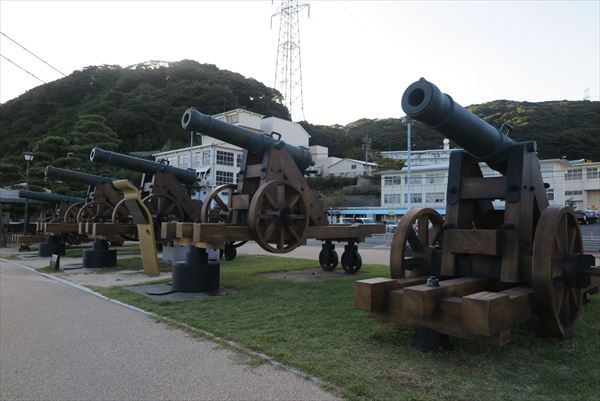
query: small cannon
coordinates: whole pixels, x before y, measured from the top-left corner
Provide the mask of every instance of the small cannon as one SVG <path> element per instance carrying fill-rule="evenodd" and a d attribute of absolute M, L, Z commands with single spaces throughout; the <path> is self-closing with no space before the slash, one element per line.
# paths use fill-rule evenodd
<path fill-rule="evenodd" d="M 105 163 L 113 166 L 143 173 L 140 188 L 141 196 L 144 203 L 150 211 L 154 220 L 154 227 L 159 231 L 162 222 L 177 221 L 187 221 L 191 222 L 199 221 L 202 206 L 202 202 L 191 198 L 190 189 L 195 184 L 197 179 L 195 170 L 178 168 L 161 163 L 108 151 L 96 147 L 90 151 L 90 160 L 94 163 Z M 123 200 L 115 208 L 114 213 L 128 213 Z M 160 238 L 158 232 L 155 238 Z"/>
<path fill-rule="evenodd" d="M 216 187 L 205 199 L 201 217 L 202 224 L 193 227 L 193 239 L 186 236 L 184 227 L 180 231 L 185 238 L 191 239 L 193 243 L 233 243 L 252 239 L 268 252 L 277 253 L 286 253 L 305 243 L 307 238 L 315 238 L 325 241 L 319 257 L 323 270 L 334 270 L 339 260 L 331 241 L 348 241 L 341 259 L 342 266 L 347 273 L 356 273 L 362 264 L 356 243 L 375 233 L 383 233 L 384 225 L 329 225 L 319 194 L 310 188 L 303 173 L 313 163 L 309 149 L 284 143 L 278 133 L 262 134 L 224 122 L 190 108 L 182 116 L 182 128 L 207 135 L 245 149 L 237 184 L 227 184 Z M 210 224 L 215 215 L 227 226 L 220 228 L 220 234 L 216 235 L 217 228 Z M 228 194 L 226 201 L 221 197 L 224 192 Z"/>
<path fill-rule="evenodd" d="M 74 233 L 94 239 L 93 247 L 84 251 L 83 258 L 83 266 L 89 268 L 111 267 L 116 265 L 116 250 L 109 249 L 109 244 L 123 243 L 124 240 L 136 240 L 137 236 L 134 226 L 127 227 L 128 220 L 128 214 L 121 210 L 117 210 L 117 205 L 121 200 L 121 196 L 112 184 L 114 178 L 54 167 L 49 165 L 45 170 L 45 176 L 61 180 L 78 182 L 89 185 L 85 202 L 74 203 L 66 209 L 62 222 L 53 224 L 48 222 L 45 226 L 45 232 L 54 235 L 70 235 Z M 99 233 L 94 232 L 93 227 L 95 223 L 103 223 L 105 222 L 122 223 L 121 228 L 126 227 L 115 232 Z"/>
<path fill-rule="evenodd" d="M 462 107 L 431 83 L 422 79 L 408 86 L 402 98 L 402 106 L 408 117 L 421 121 L 465 149 L 451 152 L 447 188 L 446 221 L 434 210 L 427 208 L 410 210 L 399 222 L 391 247 L 390 263 L 391 279 L 381 278 L 357 281 L 356 286 L 356 308 L 370 312 L 377 318 L 418 328 L 414 345 L 424 350 L 437 348 L 445 343 L 447 335 L 500 345 L 510 341 L 510 328 L 515 324 L 537 315 L 541 321 L 541 335 L 562 338 L 572 334 L 586 292 L 597 291 L 597 284 L 592 284 L 592 278 L 600 269 L 593 269 L 594 257 L 583 253 L 582 239 L 576 216 L 571 208 L 549 206 L 537 156 L 536 142 L 516 142 L 507 137 L 513 128 L 505 124 L 498 130 Z M 495 176 L 483 177 L 480 162 L 501 173 Z M 504 207 L 494 208 L 493 200 L 504 200 Z"/>
<path fill-rule="evenodd" d="M 18 195 L 21 198 L 25 198 L 55 205 L 52 213 L 38 222 L 36 231 L 39 233 L 45 233 L 45 227 L 46 223 L 60 223 L 62 220 L 67 209 L 73 204 L 82 204 L 86 199 L 75 197 L 62 195 L 54 193 L 30 191 L 31 190 L 19 190 Z M 46 235 L 46 242 L 39 245 L 39 256 L 50 256 L 53 254 L 63 255 L 66 246 L 76 244 L 81 242 L 81 237 L 73 233 L 69 235 L 57 236 Z"/>

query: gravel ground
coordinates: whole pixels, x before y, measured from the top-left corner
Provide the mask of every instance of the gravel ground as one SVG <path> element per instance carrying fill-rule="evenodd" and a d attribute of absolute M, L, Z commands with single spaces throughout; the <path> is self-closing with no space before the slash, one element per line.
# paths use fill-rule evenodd
<path fill-rule="evenodd" d="M 184 332 L 154 321 L 148 316 L 21 268 L 14 267 L 13 262 L 2 260 L 0 270 L 0 399 L 69 400 L 141 400 L 180 399 L 193 400 L 331 400 L 337 398 L 323 390 L 320 386 L 289 371 L 267 364 L 250 367 L 239 354 L 219 346 L 213 342 L 194 338 Z"/>

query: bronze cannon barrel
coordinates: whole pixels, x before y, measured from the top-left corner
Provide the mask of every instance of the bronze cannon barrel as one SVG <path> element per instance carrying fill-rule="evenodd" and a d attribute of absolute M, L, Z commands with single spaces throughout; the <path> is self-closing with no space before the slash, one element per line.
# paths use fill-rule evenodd
<path fill-rule="evenodd" d="M 312 159 L 309 149 L 288 144 L 267 134 L 260 134 L 238 126 L 227 123 L 200 112 L 193 108 L 189 108 L 183 115 L 181 123 L 184 129 L 201 133 L 245 149 L 250 153 L 259 154 L 264 152 L 272 146 L 274 146 L 285 149 L 291 156 L 300 170 L 303 171 L 312 164 Z"/>
<path fill-rule="evenodd" d="M 408 117 L 424 123 L 445 137 L 451 140 L 476 157 L 486 162 L 505 161 L 508 148 L 515 143 L 499 129 L 494 127 L 456 103 L 449 95 L 442 93 L 437 86 L 422 78 L 413 83 L 405 90 L 401 100 L 402 107 Z"/>
<path fill-rule="evenodd" d="M 103 176 L 96 175 L 77 171 L 54 167 L 50 165 L 48 165 L 45 170 L 45 176 L 69 181 L 73 181 L 89 185 L 95 185 L 106 182 L 111 182 L 115 180 L 114 178 Z"/>
<path fill-rule="evenodd" d="M 90 153 L 90 160 L 95 163 L 106 163 L 118 167 L 147 174 L 153 174 L 160 172 L 172 174 L 179 182 L 190 185 L 194 184 L 197 180 L 196 171 L 192 169 L 184 169 L 171 166 L 167 164 L 139 158 L 110 151 L 104 150 L 99 147 L 95 147 Z"/>
<path fill-rule="evenodd" d="M 75 197 L 53 193 L 30 191 L 31 190 L 19 190 L 18 195 L 21 198 L 25 198 L 44 202 L 60 204 L 76 203 L 85 201 L 84 198 Z"/>

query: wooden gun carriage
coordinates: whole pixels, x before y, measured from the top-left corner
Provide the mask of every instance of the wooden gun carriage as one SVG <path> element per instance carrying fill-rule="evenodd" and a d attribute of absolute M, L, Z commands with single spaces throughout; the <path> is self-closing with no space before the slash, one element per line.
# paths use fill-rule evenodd
<path fill-rule="evenodd" d="M 187 130 L 198 132 L 245 149 L 243 156 L 237 184 L 227 184 L 216 187 L 204 200 L 200 223 L 190 224 L 163 224 L 162 237 L 201 247 L 208 243 L 221 247 L 227 244 L 239 244 L 252 239 L 265 250 L 272 253 L 286 253 L 305 243 L 308 237 L 324 241 L 319 259 L 324 270 L 334 270 L 338 263 L 338 256 L 334 249 L 333 241 L 347 241 L 341 263 L 347 273 L 357 273 L 362 263 L 356 244 L 372 234 L 384 233 L 384 225 L 329 225 L 319 194 L 308 185 L 304 172 L 313 162 L 308 149 L 291 145 L 282 141 L 279 134 L 260 134 L 213 118 L 190 107 L 182 116 L 182 127 Z"/>
<path fill-rule="evenodd" d="M 402 98 L 402 106 L 408 117 L 423 122 L 463 148 L 451 152 L 447 187 L 445 220 L 433 209 L 412 209 L 400 220 L 393 240 L 390 259 L 391 278 L 379 278 L 357 281 L 355 302 L 358 309 L 371 312 L 374 317 L 417 328 L 416 346 L 423 348 L 436 347 L 423 338 L 441 334 L 501 345 L 509 341 L 511 326 L 533 317 L 539 318 L 541 335 L 562 338 L 570 335 L 574 329 L 586 292 L 597 291 L 598 270 L 592 267 L 595 263 L 594 257 L 583 253 L 581 233 L 574 212 L 570 207 L 549 206 L 537 156 L 536 142 L 515 142 L 508 137 L 512 128 L 505 124 L 498 130 L 466 110 L 428 81 L 421 79 L 408 87 Z M 480 165 L 482 161 L 498 172 L 498 176 L 484 177 Z M 504 207 L 494 208 L 493 200 L 503 200 Z"/>
<path fill-rule="evenodd" d="M 28 241 L 30 245 L 32 239 L 36 239 L 35 242 L 45 242 L 40 244 L 38 252 L 40 256 L 50 256 L 53 254 L 64 254 L 65 246 L 80 243 L 81 237 L 73 233 L 57 236 L 46 234 L 44 228 L 46 223 L 60 223 L 63 219 L 67 209 L 73 204 L 82 202 L 86 199 L 46 192 L 39 192 L 27 190 L 19 190 L 18 195 L 21 198 L 25 198 L 49 204 L 54 205 L 50 214 L 40 220 L 36 225 L 36 235 L 20 239 L 20 241 Z"/>

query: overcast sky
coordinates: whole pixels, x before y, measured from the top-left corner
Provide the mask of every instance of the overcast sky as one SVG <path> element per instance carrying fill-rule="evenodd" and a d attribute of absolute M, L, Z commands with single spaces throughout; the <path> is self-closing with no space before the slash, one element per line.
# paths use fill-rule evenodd
<path fill-rule="evenodd" d="M 435 83 L 459 103 L 465 105 L 499 99 L 538 101 L 567 99 L 582 100 L 588 88 L 590 100 L 599 100 L 600 91 L 600 1 L 477 2 L 339 1 L 311 1 L 309 19 L 305 9 L 301 17 L 301 37 L 305 117 L 313 124 L 345 124 L 361 118 L 402 117 L 400 101 L 404 89 L 413 81 L 422 76 Z M 175 61 L 187 58 L 216 65 L 273 86 L 279 20 L 270 21 L 280 2 L 266 1 L 167 1 L 39 2 L 1 0 L 0 5 L 0 27 L 3 32 L 66 74 L 90 65 L 107 64 L 129 65 L 148 60 Z M 5 102 L 42 83 L 1 58 L 0 63 L 0 101 Z M 47 82 L 62 76 L 1 36 L 0 53 Z"/>

